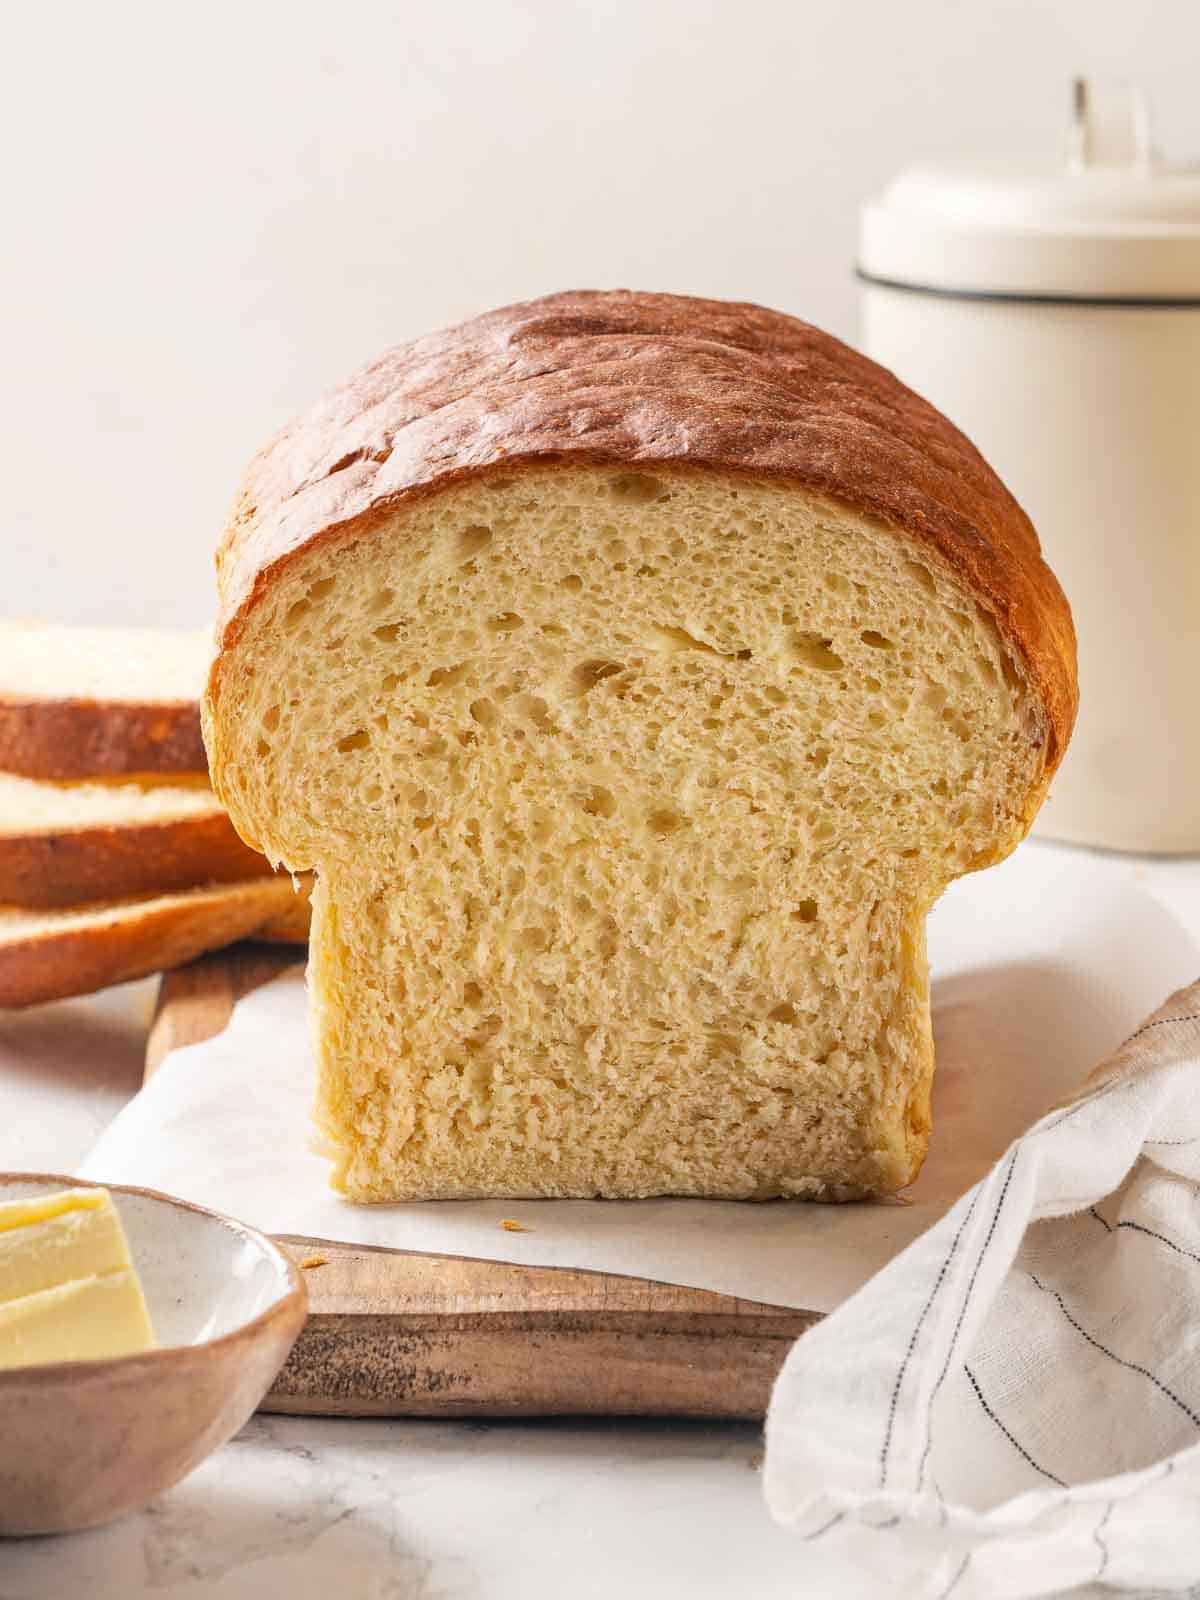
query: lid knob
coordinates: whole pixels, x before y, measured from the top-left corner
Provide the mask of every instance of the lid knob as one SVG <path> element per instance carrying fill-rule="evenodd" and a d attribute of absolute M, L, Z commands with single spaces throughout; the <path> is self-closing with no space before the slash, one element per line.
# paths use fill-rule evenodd
<path fill-rule="evenodd" d="M 1123 168 L 1149 176 L 1155 165 L 1149 108 L 1140 87 L 1129 80 L 1099 80 L 1080 77 L 1073 81 L 1071 116 L 1066 133 L 1066 170 L 1077 175 L 1097 168 Z"/>

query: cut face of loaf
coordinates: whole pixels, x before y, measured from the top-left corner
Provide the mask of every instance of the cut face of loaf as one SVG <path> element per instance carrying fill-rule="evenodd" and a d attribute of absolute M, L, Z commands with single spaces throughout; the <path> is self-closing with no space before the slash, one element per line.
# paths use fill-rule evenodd
<path fill-rule="evenodd" d="M 241 832 L 294 870 L 316 868 L 311 976 L 320 1071 L 318 1113 L 340 1188 L 357 1200 L 466 1196 L 848 1196 L 897 1190 L 915 1176 L 927 1143 L 932 1055 L 924 939 L 925 913 L 950 878 L 1003 856 L 1024 833 L 1044 789 L 1048 732 L 1024 664 L 932 551 L 803 489 L 712 472 L 559 464 L 477 478 L 407 503 L 340 547 L 303 549 L 250 613 L 226 672 L 211 736 L 221 791 Z"/>

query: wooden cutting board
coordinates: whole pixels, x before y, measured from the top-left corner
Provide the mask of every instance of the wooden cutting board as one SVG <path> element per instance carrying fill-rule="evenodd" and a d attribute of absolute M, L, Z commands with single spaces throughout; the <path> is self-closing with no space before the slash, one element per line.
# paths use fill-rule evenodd
<path fill-rule="evenodd" d="M 816 1314 L 643 1279 L 589 1271 L 512 1265 L 471 1258 L 361 1247 L 285 1234 L 276 1240 L 303 1269 L 311 1302 L 307 1325 L 262 1409 L 278 1412 L 347 1416 L 415 1415 L 444 1417 L 575 1414 L 761 1418 L 774 1379 L 793 1340 L 817 1319 Z M 164 976 L 147 1047 L 147 1078 L 171 1051 L 217 1035 L 226 1026 L 239 999 L 296 962 L 295 950 L 247 944 L 210 954 Z"/>

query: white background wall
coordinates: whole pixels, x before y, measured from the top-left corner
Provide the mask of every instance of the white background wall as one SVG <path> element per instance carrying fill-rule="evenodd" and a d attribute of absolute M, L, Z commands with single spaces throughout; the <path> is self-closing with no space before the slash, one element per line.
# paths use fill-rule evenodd
<path fill-rule="evenodd" d="M 4 7 L 0 60 L 0 127 L 5 155 L 0 262 L 0 611 L 87 620 L 202 622 L 212 611 L 211 549 L 244 461 L 266 435 L 325 386 L 391 342 L 485 307 L 561 287 L 628 285 L 759 299 L 854 336 L 853 224 L 857 201 L 909 158 L 967 145 L 1053 147 L 1073 72 L 1135 73 L 1154 94 L 1162 145 L 1175 155 L 1200 150 L 1200 0 L 480 0 L 104 0 Z"/>

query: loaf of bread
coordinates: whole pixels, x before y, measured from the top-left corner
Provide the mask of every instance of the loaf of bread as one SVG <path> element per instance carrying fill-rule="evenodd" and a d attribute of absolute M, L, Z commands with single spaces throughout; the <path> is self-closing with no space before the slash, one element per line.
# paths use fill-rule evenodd
<path fill-rule="evenodd" d="M 0 622 L 0 770 L 35 778 L 59 781 L 155 773 L 206 773 L 198 705 L 209 649 L 208 630 L 84 627 L 34 622 Z"/>
<path fill-rule="evenodd" d="M 218 558 L 222 613 L 204 715 L 213 780 L 243 837 L 292 870 L 316 869 L 310 979 L 319 1067 L 318 1115 L 340 1189 L 356 1200 L 467 1196 L 858 1196 L 899 1190 L 916 1174 L 928 1141 L 932 1050 L 923 922 L 949 880 L 1004 857 L 1027 831 L 1068 738 L 1077 701 L 1071 616 L 1026 517 L 965 437 L 889 374 L 813 327 L 754 306 L 622 292 L 579 292 L 508 308 L 390 352 L 281 433 L 252 464 Z"/>

